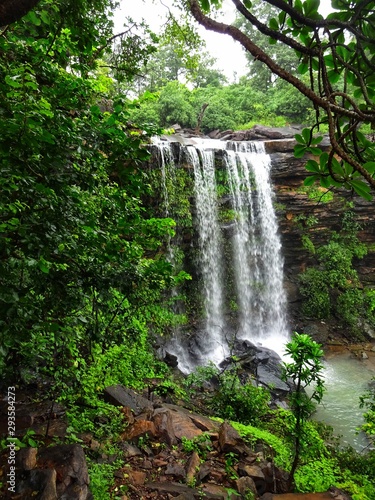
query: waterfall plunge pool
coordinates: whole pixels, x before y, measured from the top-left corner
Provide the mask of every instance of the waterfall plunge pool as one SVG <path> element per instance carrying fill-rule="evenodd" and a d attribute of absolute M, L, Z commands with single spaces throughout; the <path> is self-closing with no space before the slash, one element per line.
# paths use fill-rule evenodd
<path fill-rule="evenodd" d="M 324 372 L 326 392 L 324 394 L 323 399 L 313 416 L 315 420 L 320 421 L 332 427 L 335 436 L 340 437 L 340 445 L 345 446 L 349 445 L 360 452 L 369 446 L 369 442 L 364 433 L 355 431 L 363 422 L 363 414 L 366 410 L 359 408 L 359 397 L 369 388 L 368 384 L 375 375 L 375 352 L 368 353 L 369 359 L 356 358 L 350 351 L 333 352 L 329 349 L 326 353 L 325 368 Z"/>

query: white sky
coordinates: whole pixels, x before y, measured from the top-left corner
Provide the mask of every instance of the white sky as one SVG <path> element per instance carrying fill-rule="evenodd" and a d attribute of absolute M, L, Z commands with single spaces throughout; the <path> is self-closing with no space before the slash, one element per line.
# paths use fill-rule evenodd
<path fill-rule="evenodd" d="M 241 75 L 246 73 L 246 59 L 243 51 L 240 45 L 232 40 L 230 37 L 210 32 L 199 26 L 198 29 L 200 34 L 206 41 L 207 50 L 217 61 L 216 67 L 224 72 L 228 79 L 232 82 L 234 71 Z M 168 7 L 172 5 L 172 0 L 140 0 L 136 1 L 128 0 L 120 0 L 120 10 L 115 14 L 116 26 L 118 22 L 118 29 L 121 29 L 122 19 L 127 16 L 131 17 L 135 22 L 144 19 L 156 33 L 168 14 Z M 224 0 L 224 4 L 229 5 L 225 18 L 226 22 L 234 21 L 234 10 L 230 1 Z"/>
<path fill-rule="evenodd" d="M 237 73 L 237 77 L 246 73 L 246 58 L 243 50 L 241 46 L 238 42 L 233 41 L 231 37 L 206 30 L 199 26 L 199 32 L 206 42 L 207 50 L 211 55 L 217 59 L 216 67 L 224 72 L 231 83 L 234 79 L 234 74 Z M 172 4 L 172 0 L 119 0 L 120 4 L 120 9 L 115 15 L 115 21 L 117 29 L 121 29 L 124 17 L 130 16 L 135 21 L 141 21 L 143 18 L 156 33 L 159 29 L 168 13 L 168 9 Z M 230 0 L 224 0 L 223 3 L 225 14 L 224 20 L 228 23 L 232 22 L 235 18 L 234 7 Z M 331 11 L 331 4 L 330 0 L 321 0 L 320 5 L 319 12 L 325 15 Z"/>

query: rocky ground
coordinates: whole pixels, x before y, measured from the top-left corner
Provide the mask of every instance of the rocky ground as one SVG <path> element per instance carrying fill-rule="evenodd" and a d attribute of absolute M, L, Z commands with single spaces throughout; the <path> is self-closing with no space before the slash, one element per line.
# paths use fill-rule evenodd
<path fill-rule="evenodd" d="M 80 435 L 81 444 L 53 444 L 56 439 L 64 439 L 67 426 L 64 409 L 59 405 L 50 406 L 50 402 L 36 405 L 31 402 L 31 393 L 25 394 L 18 405 L 16 426 L 21 436 L 30 425 L 36 432 L 34 439 L 43 437 L 44 445 L 38 447 L 28 446 L 19 450 L 15 454 L 9 446 L 0 456 L 0 472 L 3 484 L 0 493 L 1 499 L 86 500 L 91 499 L 85 452 L 98 464 L 112 464 L 118 458 L 125 458 L 125 464 L 115 472 L 115 483 L 112 489 L 114 497 L 122 500 L 159 499 L 255 499 L 270 500 L 274 499 L 287 500 L 296 498 L 316 500 L 333 499 L 346 500 L 350 497 L 337 490 L 315 495 L 287 495 L 287 474 L 273 463 L 271 449 L 261 443 L 245 442 L 230 424 L 218 422 L 182 407 L 159 400 L 154 401 L 121 386 L 111 386 L 104 391 L 104 399 L 120 407 L 123 415 L 124 429 L 119 445 L 121 452 L 111 456 L 105 453 L 100 443 L 94 440 L 91 434 Z M 13 478 L 15 478 L 15 493 L 9 491 Z"/>
<path fill-rule="evenodd" d="M 92 434 L 78 435 L 79 444 L 65 444 L 68 426 L 64 407 L 50 401 L 39 401 L 44 389 L 43 385 L 17 389 L 16 422 L 17 435 L 27 446 L 16 451 L 9 445 L 0 454 L 0 499 L 82 500 L 91 499 L 86 460 L 86 455 L 98 466 L 115 463 L 117 459 L 123 459 L 124 465 L 115 470 L 115 482 L 112 489 L 113 497 L 124 500 L 213 498 L 211 499 L 233 499 L 237 498 L 270 500 L 275 499 L 287 500 L 294 498 L 321 500 L 332 498 L 348 499 L 343 493 L 335 490 L 322 494 L 289 496 L 287 482 L 287 473 L 274 465 L 272 449 L 255 439 L 245 442 L 231 425 L 213 420 L 207 416 L 203 395 L 189 403 L 172 401 L 169 396 L 156 396 L 154 391 L 159 381 L 150 379 L 148 390 L 141 395 L 121 386 L 107 387 L 103 394 L 105 401 L 121 408 L 123 423 L 123 431 L 117 444 L 120 451 L 110 456 L 101 442 L 95 440 Z M 289 388 L 279 379 L 275 353 L 266 349 L 239 343 L 237 351 L 238 362 L 263 384 L 272 388 L 273 404 L 281 404 Z M 337 340 L 327 345 L 325 350 L 328 357 L 350 352 L 375 373 L 375 345 L 370 343 L 349 346 Z M 0 432 L 3 438 L 7 433 L 7 420 L 8 402 L 4 399 L 0 404 Z M 28 439 L 27 429 L 35 431 Z M 15 480 L 14 492 L 8 490 Z"/>
<path fill-rule="evenodd" d="M 245 442 L 230 425 L 219 423 L 204 415 L 205 407 L 203 396 L 188 403 L 173 404 L 167 395 L 162 399 L 154 396 L 155 380 L 150 382 L 149 389 L 142 396 L 122 387 L 107 388 L 103 395 L 107 402 L 121 407 L 123 418 L 123 431 L 119 444 L 121 452 L 109 456 L 101 443 L 90 434 L 79 435 L 80 444 L 63 444 L 67 435 L 67 421 L 64 407 L 50 401 L 38 401 L 44 390 L 43 386 L 30 387 L 23 391 L 17 389 L 16 422 L 17 436 L 29 445 L 27 430 L 31 429 L 36 433 L 30 437 L 38 443 L 38 449 L 32 444 L 16 452 L 8 447 L 0 455 L 0 475 L 3 485 L 0 489 L 0 498 L 29 499 L 91 499 L 87 472 L 86 455 L 99 465 L 112 464 L 119 458 L 125 459 L 125 465 L 116 471 L 113 492 L 122 500 L 182 498 L 249 498 L 269 500 L 287 491 L 287 474 L 275 466 L 272 460 L 272 451 L 262 442 Z M 252 373 L 265 386 L 269 385 L 273 392 L 273 404 L 281 404 L 287 390 L 283 382 L 277 378 L 277 369 L 273 370 L 276 358 L 263 349 L 241 355 L 240 348 L 237 352 L 238 360 L 244 371 L 251 363 Z M 375 345 L 368 343 L 348 346 L 337 340 L 327 345 L 325 351 L 327 358 L 343 354 L 355 357 L 375 373 Z M 0 433 L 4 437 L 7 431 L 7 401 L 1 401 L 0 406 Z M 6 481 L 11 477 L 13 458 L 16 481 L 16 494 L 8 494 Z M 328 492 L 326 497 L 316 496 L 315 500 L 333 498 L 346 498 L 337 492 Z"/>

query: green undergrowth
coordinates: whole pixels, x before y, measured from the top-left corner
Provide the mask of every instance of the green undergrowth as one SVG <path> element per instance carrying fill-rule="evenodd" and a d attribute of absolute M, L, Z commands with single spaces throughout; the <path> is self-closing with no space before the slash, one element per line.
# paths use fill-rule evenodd
<path fill-rule="evenodd" d="M 288 443 L 286 443 L 280 438 L 274 434 L 264 429 L 231 421 L 231 424 L 254 450 L 257 442 L 262 442 L 265 446 L 263 450 L 265 454 L 265 458 L 272 458 L 275 464 L 279 467 L 285 470 L 289 469 L 291 464 L 292 450 Z"/>
<path fill-rule="evenodd" d="M 327 491 L 332 486 L 345 490 L 352 496 L 353 500 L 375 500 L 375 483 L 373 475 L 373 469 L 375 462 L 375 451 L 365 455 L 361 455 L 350 448 L 345 451 L 339 451 L 334 445 L 334 440 L 325 426 L 316 422 L 308 421 L 305 428 L 306 438 L 309 445 L 305 447 L 301 456 L 301 462 L 295 474 L 295 491 L 300 493 L 319 492 Z M 265 424 L 267 428 L 262 428 L 231 421 L 231 425 L 235 428 L 253 450 L 261 450 L 266 460 L 272 460 L 276 466 L 286 471 L 290 470 L 293 453 L 292 444 L 288 435 L 290 422 L 294 418 L 290 411 L 277 410 L 272 413 L 271 419 Z M 216 418 L 214 419 L 223 423 L 223 419 Z"/>

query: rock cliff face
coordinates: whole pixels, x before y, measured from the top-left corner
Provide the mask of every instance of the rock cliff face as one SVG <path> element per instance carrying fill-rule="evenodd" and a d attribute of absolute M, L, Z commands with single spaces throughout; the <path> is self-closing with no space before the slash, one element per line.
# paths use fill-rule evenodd
<path fill-rule="evenodd" d="M 375 287 L 375 212 L 373 202 L 368 202 L 343 189 L 328 202 L 320 202 L 318 192 L 312 200 L 303 189 L 303 182 L 308 173 L 305 168 L 306 158 L 300 159 L 294 157 L 293 152 L 295 141 L 293 137 L 297 130 L 293 128 L 281 130 L 270 129 L 265 133 L 259 126 L 255 136 L 242 135 L 238 137 L 227 132 L 219 139 L 230 140 L 249 140 L 258 139 L 264 142 L 266 151 L 271 157 L 271 177 L 275 195 L 275 205 L 281 237 L 284 262 L 285 287 L 288 297 L 291 330 L 305 328 L 309 321 L 301 325 L 300 314 L 301 298 L 298 285 L 298 275 L 308 267 L 317 263 L 315 259 L 303 246 L 303 235 L 307 234 L 315 246 L 327 243 L 333 231 L 340 231 L 343 214 L 348 208 L 356 214 L 356 221 L 363 227 L 358 235 L 359 239 L 368 246 L 368 254 L 362 259 L 353 263 L 364 286 Z M 164 137 L 172 146 L 172 151 L 176 164 L 190 169 L 189 175 L 192 176 L 191 166 L 184 164 L 182 146 L 196 143 L 196 138 L 184 135 Z M 222 153 L 219 149 L 215 154 L 217 169 L 223 168 Z M 184 233 L 181 240 L 185 242 L 187 249 L 192 237 Z M 312 227 L 308 227 L 307 218 L 315 218 L 316 222 Z M 322 147 L 329 147 L 328 141 L 323 141 Z M 225 207 L 225 198 L 219 202 Z M 318 338 L 319 342 L 326 340 L 327 335 L 322 339 Z M 194 201 L 192 205 L 194 211 Z"/>
<path fill-rule="evenodd" d="M 363 284 L 369 286 L 375 286 L 375 216 L 374 203 L 365 200 L 343 189 L 331 202 L 325 203 L 310 199 L 305 193 L 301 192 L 303 181 L 308 174 L 304 166 L 306 159 L 298 159 L 293 156 L 293 149 L 295 142 L 292 138 L 278 141 L 265 141 L 266 150 L 271 157 L 272 163 L 271 175 L 276 197 L 276 205 L 280 231 L 282 236 L 283 253 L 285 265 L 285 273 L 288 289 L 292 296 L 288 297 L 293 301 L 298 299 L 294 285 L 298 274 L 315 261 L 302 246 L 303 221 L 298 222 L 299 216 L 313 216 L 319 222 L 307 232 L 315 245 L 323 244 L 328 240 L 333 231 L 338 231 L 341 226 L 342 216 L 349 202 L 352 211 L 356 213 L 356 219 L 362 228 L 358 235 L 360 240 L 368 246 L 368 253 L 362 260 L 353 263 Z"/>

